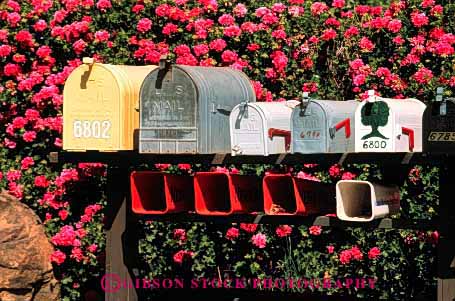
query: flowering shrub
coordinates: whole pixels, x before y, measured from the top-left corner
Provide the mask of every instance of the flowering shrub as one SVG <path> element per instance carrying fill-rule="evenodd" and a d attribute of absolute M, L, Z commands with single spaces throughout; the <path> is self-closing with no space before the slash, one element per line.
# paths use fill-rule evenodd
<path fill-rule="evenodd" d="M 179 64 L 207 66 L 228 66 L 245 72 L 251 78 L 258 101 L 273 101 L 300 97 L 301 91 L 308 91 L 315 97 L 331 99 L 364 98 L 366 90 L 373 88 L 381 95 L 394 98 L 415 97 L 427 101 L 431 99 L 436 86 L 444 86 L 452 92 L 455 85 L 454 59 L 455 29 L 453 4 L 442 5 L 435 0 L 384 1 L 385 5 L 366 5 L 356 1 L 335 0 L 331 1 L 288 0 L 281 3 L 276 1 L 200 0 L 121 1 L 109 0 L 46 0 L 16 1 L 2 1 L 0 12 L 0 186 L 31 206 L 42 218 L 56 251 L 51 258 L 62 281 L 64 300 L 78 300 L 103 271 L 104 238 L 102 228 L 102 209 L 104 205 L 104 167 L 97 164 L 57 167 L 48 164 L 47 153 L 62 149 L 62 86 L 70 72 L 80 64 L 82 56 L 93 56 L 97 61 L 118 64 L 157 64 L 162 55 Z M 437 241 L 437 234 L 392 230 L 371 232 L 360 229 L 344 230 L 283 226 L 229 225 L 220 229 L 212 225 L 181 225 L 152 223 L 144 225 L 144 239 L 141 243 L 141 252 L 157 276 L 176 273 L 179 262 L 190 260 L 196 275 L 215 275 L 217 265 L 239 276 L 294 275 L 314 276 L 369 275 L 385 280 L 374 290 L 332 292 L 402 299 L 434 288 L 433 273 L 434 245 Z M 436 202 L 436 170 L 419 168 L 412 170 L 410 181 L 403 188 L 403 215 L 414 218 L 432 218 Z M 323 181 L 377 177 L 376 168 L 357 166 L 347 169 L 335 166 L 326 171 L 314 166 L 302 166 L 293 170 L 299 177 Z M 186 173 L 190 167 L 174 167 L 170 170 Z M 247 173 L 257 168 L 262 173 L 266 167 L 249 167 Z"/>

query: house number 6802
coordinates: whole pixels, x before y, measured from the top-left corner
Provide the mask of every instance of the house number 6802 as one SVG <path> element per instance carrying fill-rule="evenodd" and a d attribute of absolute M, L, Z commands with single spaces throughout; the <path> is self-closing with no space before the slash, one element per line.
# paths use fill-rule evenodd
<path fill-rule="evenodd" d="M 111 126 L 111 122 L 106 120 L 104 121 L 100 121 L 96 120 L 92 121 L 82 120 L 76 120 L 73 124 L 73 136 L 76 138 L 88 138 L 105 139 L 109 139 L 110 137 L 108 133 Z"/>

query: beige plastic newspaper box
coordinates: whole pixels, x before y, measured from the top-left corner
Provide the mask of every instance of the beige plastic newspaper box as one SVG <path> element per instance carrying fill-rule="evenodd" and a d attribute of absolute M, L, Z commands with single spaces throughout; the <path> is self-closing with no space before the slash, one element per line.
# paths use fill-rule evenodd
<path fill-rule="evenodd" d="M 84 58 L 82 65 L 73 70 L 66 81 L 64 88 L 63 123 L 63 149 L 70 151 L 84 151 L 89 150 L 108 151 L 131 150 L 138 148 L 135 142 L 135 132 L 139 127 L 139 92 L 142 82 L 148 73 L 157 67 L 155 66 L 129 66 L 95 63 L 92 58 Z"/>
<path fill-rule="evenodd" d="M 337 213 L 338 218 L 342 220 L 360 222 L 366 222 L 398 213 L 400 208 L 400 192 L 398 186 L 386 186 L 365 181 L 353 180 L 339 180 L 336 185 L 336 191 Z"/>

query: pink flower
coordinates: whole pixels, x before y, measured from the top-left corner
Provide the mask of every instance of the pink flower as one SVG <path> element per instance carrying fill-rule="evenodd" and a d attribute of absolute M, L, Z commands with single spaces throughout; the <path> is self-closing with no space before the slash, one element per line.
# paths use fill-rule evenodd
<path fill-rule="evenodd" d="M 98 30 L 95 34 L 95 39 L 100 42 L 104 42 L 108 40 L 110 36 L 110 35 L 107 31 L 103 30 L 99 31 Z"/>
<path fill-rule="evenodd" d="M 288 59 L 285 54 L 281 51 L 277 50 L 278 51 L 274 51 L 270 56 L 271 59 L 272 57 L 272 62 L 275 68 L 278 72 L 284 72 L 285 68 L 287 67 Z"/>
<path fill-rule="evenodd" d="M 175 229 L 173 233 L 174 239 L 176 239 L 182 241 L 186 241 L 187 237 L 186 236 L 186 231 L 183 229 Z"/>
<path fill-rule="evenodd" d="M 234 239 L 238 238 L 239 234 L 239 229 L 234 227 L 232 227 L 228 229 L 226 233 L 226 238 L 230 240 L 236 240 Z"/>
<path fill-rule="evenodd" d="M 320 181 L 321 180 L 316 177 L 310 174 L 303 171 L 299 171 L 301 172 L 297 173 L 297 178 L 298 178 L 311 181 L 320 182 Z"/>
<path fill-rule="evenodd" d="M 7 180 L 10 182 L 17 181 L 21 178 L 22 174 L 21 171 L 17 170 L 11 170 L 7 172 Z"/>
<path fill-rule="evenodd" d="M 242 31 L 241 30 L 237 25 L 231 25 L 233 26 L 229 26 L 224 29 L 224 35 L 228 37 L 236 37 L 240 36 Z"/>
<path fill-rule="evenodd" d="M 40 32 L 44 31 L 47 27 L 47 25 L 46 21 L 40 19 L 40 20 L 37 21 L 33 26 L 33 27 L 36 32 Z"/>
<path fill-rule="evenodd" d="M 222 39 L 217 39 L 212 41 L 211 41 L 209 45 L 210 49 L 215 51 L 217 52 L 221 52 L 227 45 L 226 41 L 225 41 Z"/>
<path fill-rule="evenodd" d="M 421 84 L 426 84 L 433 78 L 433 74 L 431 70 L 427 69 L 426 67 L 422 67 L 412 76 L 414 79 L 416 81 Z"/>
<path fill-rule="evenodd" d="M 61 228 L 59 232 L 51 238 L 51 241 L 54 245 L 59 246 L 72 246 L 74 245 L 77 238 L 77 234 L 72 226 L 68 225 L 66 225 Z"/>
<path fill-rule="evenodd" d="M 57 250 L 53 252 L 50 257 L 51 262 L 55 262 L 58 265 L 60 265 L 65 261 L 66 257 L 65 253 L 64 253 L 59 250 Z"/>
<path fill-rule="evenodd" d="M 244 4 L 239 3 L 234 7 L 233 12 L 235 16 L 241 18 L 245 16 L 248 10 Z"/>
<path fill-rule="evenodd" d="M 360 48 L 365 52 L 370 52 L 375 48 L 375 44 L 370 40 L 366 37 L 362 37 L 362 38 L 359 43 Z"/>
<path fill-rule="evenodd" d="M 349 172 L 344 172 L 342 176 L 342 180 L 351 180 L 355 178 L 357 176 L 353 173 Z"/>
<path fill-rule="evenodd" d="M 110 0 L 98 0 L 96 4 L 96 7 L 103 12 L 105 12 L 107 9 L 112 8 L 112 4 L 111 4 Z"/>
<path fill-rule="evenodd" d="M 320 15 L 329 9 L 328 7 L 325 3 L 321 2 L 314 2 L 311 6 L 311 13 L 314 15 Z"/>
<path fill-rule="evenodd" d="M 261 233 L 259 233 L 254 235 L 253 234 L 251 241 L 252 239 L 252 244 L 259 248 L 264 248 L 266 247 L 267 239 L 266 235 Z"/>
<path fill-rule="evenodd" d="M 322 227 L 320 226 L 314 225 L 309 228 L 309 233 L 312 235 L 318 236 L 319 235 L 322 233 Z"/>
<path fill-rule="evenodd" d="M 335 250 L 334 246 L 330 245 L 328 246 L 327 247 L 327 252 L 330 254 L 334 253 L 334 248 Z"/>
<path fill-rule="evenodd" d="M 162 33 L 169 36 L 170 35 L 174 33 L 178 32 L 178 26 L 172 23 L 168 23 L 163 27 L 162 32 Z"/>
<path fill-rule="evenodd" d="M 152 21 L 150 19 L 146 18 L 141 18 L 143 19 L 140 19 L 137 25 L 137 29 L 140 33 L 144 33 L 149 31 L 150 30 L 152 25 Z"/>
<path fill-rule="evenodd" d="M 193 48 L 193 50 L 196 56 L 202 56 L 208 53 L 210 49 L 209 48 L 206 44 L 198 44 L 200 45 L 195 45 Z"/>
<path fill-rule="evenodd" d="M 235 20 L 233 16 L 229 14 L 224 14 L 218 18 L 218 23 L 219 23 L 223 26 L 230 26 L 235 24 Z"/>
<path fill-rule="evenodd" d="M 33 142 L 36 138 L 36 132 L 34 131 L 26 131 L 23 135 L 23 140 L 26 142 Z"/>
<path fill-rule="evenodd" d="M 7 57 L 12 51 L 12 50 L 11 46 L 7 45 L 0 45 L 0 57 Z"/>
<path fill-rule="evenodd" d="M 282 13 L 286 10 L 286 5 L 283 5 L 285 4 L 278 2 L 280 3 L 274 3 L 272 6 L 272 11 L 279 14 Z"/>
<path fill-rule="evenodd" d="M 415 12 L 411 13 L 411 20 L 414 26 L 417 27 L 421 27 L 428 24 L 429 20 L 425 13 L 421 13 L 417 11 L 413 11 Z"/>
<path fill-rule="evenodd" d="M 74 249 L 73 247 L 70 257 L 74 259 L 78 262 L 81 262 L 84 258 L 83 252 L 81 248 L 79 247 L 75 247 Z"/>
<path fill-rule="evenodd" d="M 80 39 L 73 43 L 72 47 L 76 54 L 81 54 L 85 49 L 87 45 L 85 41 L 81 39 Z"/>
<path fill-rule="evenodd" d="M 191 259 L 194 255 L 193 251 L 181 250 L 174 254 L 173 259 L 175 263 L 182 264 L 184 260 Z"/>
<path fill-rule="evenodd" d="M 380 257 L 381 252 L 379 248 L 378 247 L 374 247 L 370 249 L 368 253 L 368 258 L 370 259 L 374 259 L 378 257 L 379 255 Z"/>
<path fill-rule="evenodd" d="M 19 22 L 20 22 L 21 18 L 20 14 L 19 14 L 16 12 L 11 12 L 13 13 L 8 13 L 6 18 L 8 23 L 11 27 L 16 27 Z"/>
<path fill-rule="evenodd" d="M 28 169 L 29 167 L 34 165 L 34 161 L 32 157 L 24 157 L 26 158 L 22 159 L 21 164 L 21 169 L 24 170 Z"/>
<path fill-rule="evenodd" d="M 360 74 L 356 75 L 353 79 L 353 84 L 358 87 L 359 86 L 363 85 L 366 81 L 366 75 L 364 74 Z"/>
<path fill-rule="evenodd" d="M 292 227 L 291 227 L 288 225 L 281 225 L 277 227 L 275 233 L 276 231 L 277 236 L 281 237 L 285 237 L 290 235 L 292 232 Z"/>
<path fill-rule="evenodd" d="M 257 230 L 258 224 L 251 224 L 245 223 L 241 223 L 240 226 L 241 229 L 245 231 L 250 233 L 254 233 Z"/>
<path fill-rule="evenodd" d="M 221 57 L 223 61 L 223 62 L 227 63 L 234 62 L 237 60 L 238 56 L 236 52 L 229 50 L 227 50 L 222 53 Z"/>
<path fill-rule="evenodd" d="M 395 19 L 393 19 L 388 23 L 387 28 L 390 32 L 394 33 L 398 33 L 401 29 L 402 28 L 402 24 L 401 20 Z"/>
<path fill-rule="evenodd" d="M 99 247 L 95 244 L 90 244 L 92 245 L 88 246 L 87 250 L 91 253 L 95 253 L 98 248 Z"/>

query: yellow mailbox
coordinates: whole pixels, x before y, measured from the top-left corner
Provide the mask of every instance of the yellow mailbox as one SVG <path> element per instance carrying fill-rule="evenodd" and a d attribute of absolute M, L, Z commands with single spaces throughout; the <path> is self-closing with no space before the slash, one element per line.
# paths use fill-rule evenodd
<path fill-rule="evenodd" d="M 139 126 L 139 92 L 142 82 L 148 73 L 157 67 L 155 66 L 127 66 L 96 63 L 90 58 L 84 58 L 82 65 L 78 67 L 70 74 L 65 83 L 63 95 L 64 99 L 63 110 L 63 150 L 76 151 L 94 150 L 105 151 L 132 150 L 137 148 L 135 133 Z"/>

